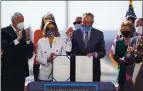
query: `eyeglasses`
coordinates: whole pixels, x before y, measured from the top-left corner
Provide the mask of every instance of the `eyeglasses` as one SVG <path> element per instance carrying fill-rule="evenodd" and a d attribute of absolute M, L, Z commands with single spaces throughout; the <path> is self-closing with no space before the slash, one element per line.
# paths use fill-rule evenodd
<path fill-rule="evenodd" d="M 72 23 L 75 25 L 76 24 L 81 24 L 81 21 L 76 22 Z"/>

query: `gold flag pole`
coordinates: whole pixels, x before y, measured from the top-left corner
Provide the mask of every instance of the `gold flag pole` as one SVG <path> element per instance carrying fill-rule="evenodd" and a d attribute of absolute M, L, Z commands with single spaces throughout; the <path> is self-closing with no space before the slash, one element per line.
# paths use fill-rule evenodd
<path fill-rule="evenodd" d="M 129 6 L 130 4 L 133 9 L 133 3 L 132 5 L 133 0 L 129 0 Z"/>

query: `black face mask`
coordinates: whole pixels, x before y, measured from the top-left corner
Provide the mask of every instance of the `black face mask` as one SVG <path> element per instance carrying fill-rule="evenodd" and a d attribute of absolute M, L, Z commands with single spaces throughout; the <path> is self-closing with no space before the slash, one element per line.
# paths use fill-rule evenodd
<path fill-rule="evenodd" d="M 143 61 L 143 55 L 141 54 L 135 54 L 134 56 L 136 64 L 137 63 L 139 63 Z"/>
<path fill-rule="evenodd" d="M 124 31 L 122 32 L 121 32 L 124 37 L 127 38 L 131 36 L 131 32 L 129 31 Z"/>

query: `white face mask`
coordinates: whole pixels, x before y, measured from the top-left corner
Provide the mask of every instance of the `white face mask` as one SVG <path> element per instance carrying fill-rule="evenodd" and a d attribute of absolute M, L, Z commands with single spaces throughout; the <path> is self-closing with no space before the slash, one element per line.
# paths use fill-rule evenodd
<path fill-rule="evenodd" d="M 24 22 L 20 22 L 22 23 L 18 23 L 17 26 L 18 29 L 21 30 L 24 28 Z"/>
<path fill-rule="evenodd" d="M 81 24 L 75 24 L 74 26 L 76 31 L 78 29 L 81 27 Z"/>
<path fill-rule="evenodd" d="M 137 34 L 142 35 L 143 33 L 143 26 L 138 26 L 136 29 Z"/>

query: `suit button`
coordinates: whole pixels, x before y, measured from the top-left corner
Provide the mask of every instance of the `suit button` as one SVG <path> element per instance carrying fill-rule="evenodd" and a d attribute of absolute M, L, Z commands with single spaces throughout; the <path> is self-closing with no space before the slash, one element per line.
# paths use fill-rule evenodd
<path fill-rule="evenodd" d="M 46 52 L 45 51 L 45 53 L 46 53 Z"/>

